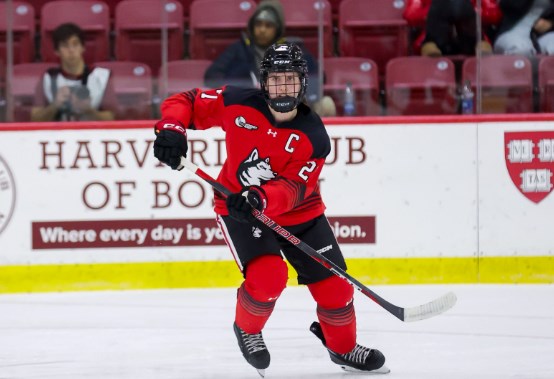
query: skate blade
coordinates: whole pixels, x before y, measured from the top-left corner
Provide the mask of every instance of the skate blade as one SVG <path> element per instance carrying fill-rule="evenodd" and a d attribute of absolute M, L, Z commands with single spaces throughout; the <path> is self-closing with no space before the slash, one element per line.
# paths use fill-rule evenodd
<path fill-rule="evenodd" d="M 390 369 L 384 365 L 381 367 L 377 369 L 369 371 L 361 370 L 348 366 L 342 365 L 340 366 L 345 372 L 362 373 L 372 375 L 386 374 L 390 373 Z"/>
<path fill-rule="evenodd" d="M 265 377 L 265 369 L 256 369 L 259 375 L 263 378 Z"/>

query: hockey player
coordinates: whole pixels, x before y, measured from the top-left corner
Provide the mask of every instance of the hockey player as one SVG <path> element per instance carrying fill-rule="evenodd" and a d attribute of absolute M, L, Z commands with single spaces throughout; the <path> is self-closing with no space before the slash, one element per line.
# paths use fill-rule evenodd
<path fill-rule="evenodd" d="M 243 89 L 227 86 L 220 89 L 203 91 L 196 89 L 169 97 L 162 105 L 162 120 L 155 124 L 154 156 L 175 170 L 179 167 L 181 156 L 187 156 L 187 129 L 206 129 L 216 125 L 221 126 L 226 133 L 227 158 L 217 180 L 235 193 L 225 198 L 220 193 L 215 193 L 215 209 L 218 223 L 245 279 L 237 292 L 236 314 L 233 327 L 244 358 L 263 375 L 270 362 L 270 356 L 261 333 L 287 283 L 288 271 L 280 251 L 298 273 L 298 283 L 307 286 L 316 303 L 319 323 L 314 322 L 310 328 L 320 339 L 329 352 L 332 361 L 349 370 L 384 373 L 390 372 L 384 365 L 385 358 L 380 351 L 356 344 L 356 321 L 353 303 L 353 289 L 347 282 L 333 274 L 304 253 L 274 233 L 251 214 L 253 207 L 263 212 L 339 266 L 346 270 L 346 264 L 328 221 L 324 214 L 325 207 L 319 191 L 318 180 L 325 158 L 330 153 L 330 140 L 321 119 L 302 101 L 307 87 L 307 67 L 300 48 L 293 44 L 280 44 L 269 47 L 265 52 L 260 69 L 261 89 Z"/>

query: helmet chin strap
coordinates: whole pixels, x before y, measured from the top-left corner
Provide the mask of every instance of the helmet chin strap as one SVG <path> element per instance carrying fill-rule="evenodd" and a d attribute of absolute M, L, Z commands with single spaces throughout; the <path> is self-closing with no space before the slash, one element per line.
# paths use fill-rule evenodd
<path fill-rule="evenodd" d="M 281 113 L 285 113 L 289 112 L 293 110 L 297 107 L 298 103 L 298 99 L 296 97 L 286 96 L 282 96 L 274 99 L 269 99 L 269 106 L 277 112 Z"/>

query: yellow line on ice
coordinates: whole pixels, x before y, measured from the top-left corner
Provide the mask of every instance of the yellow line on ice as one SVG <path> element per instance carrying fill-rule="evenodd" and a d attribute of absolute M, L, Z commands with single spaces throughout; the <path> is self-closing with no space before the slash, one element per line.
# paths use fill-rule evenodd
<path fill-rule="evenodd" d="M 242 282 L 242 277 L 234 261 L 200 261 L 196 262 L 155 262 L 133 263 L 24 265 L 0 266 L 0 293 L 48 292 L 67 291 L 179 288 L 237 287 Z M 550 256 L 524 257 L 453 258 L 377 258 L 347 259 L 348 273 L 366 285 L 385 284 L 428 284 L 491 283 L 554 283 L 554 257 Z M 295 273 L 290 267 L 289 272 L 289 284 L 296 284 Z"/>

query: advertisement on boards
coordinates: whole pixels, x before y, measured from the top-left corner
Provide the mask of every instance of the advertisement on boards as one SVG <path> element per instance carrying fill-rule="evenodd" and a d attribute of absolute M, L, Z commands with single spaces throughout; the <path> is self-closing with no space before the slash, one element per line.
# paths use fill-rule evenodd
<path fill-rule="evenodd" d="M 347 258 L 467 257 L 509 255 L 551 255 L 554 239 L 547 226 L 554 210 L 552 191 L 552 154 L 553 128 L 550 122 L 520 123 L 487 123 L 344 125 L 328 126 L 333 148 L 320 177 L 320 184 L 329 220 Z M 27 130 L 3 131 L 0 143 L 0 265 L 22 264 L 192 261 L 232 259 L 214 219 L 212 187 L 185 170 L 177 172 L 159 163 L 152 154 L 153 134 L 150 128 L 62 129 L 58 130 Z M 225 158 L 224 132 L 215 128 L 207 131 L 190 131 L 189 159 L 216 178 Z"/>
<path fill-rule="evenodd" d="M 2 227 L 7 230 L 0 234 L 2 249 L 0 263 L 15 264 L 28 262 L 39 263 L 121 262 L 161 260 L 203 260 L 232 259 L 216 222 L 212 204 L 213 192 L 210 186 L 190 173 L 173 171 L 156 160 L 152 153 L 153 133 L 148 129 L 117 130 L 70 130 L 53 131 L 27 131 L 3 133 L 1 182 L 2 188 Z M 329 215 L 329 221 L 340 243 L 358 245 L 375 244 L 376 217 L 367 208 L 354 211 Z M 222 130 L 215 129 L 202 132 L 190 131 L 189 159 L 216 177 L 225 159 L 224 136 Z M 362 137 L 343 134 L 333 138 L 334 152 L 328 161 L 332 177 L 332 167 L 364 165 L 365 155 Z"/>

